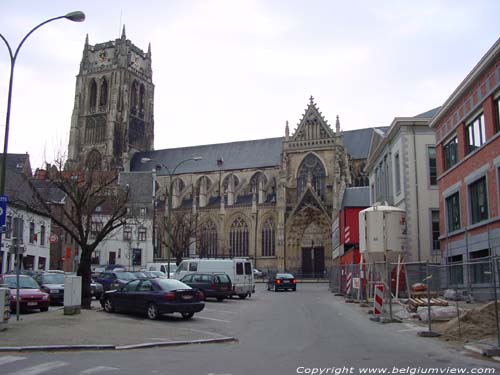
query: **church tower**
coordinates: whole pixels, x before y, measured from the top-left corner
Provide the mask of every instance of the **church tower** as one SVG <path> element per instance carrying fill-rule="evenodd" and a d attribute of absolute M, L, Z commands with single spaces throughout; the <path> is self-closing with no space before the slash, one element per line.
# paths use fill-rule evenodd
<path fill-rule="evenodd" d="M 80 69 L 76 82 L 75 99 L 71 122 L 67 168 L 92 168 L 104 170 L 129 169 L 129 161 L 135 152 L 152 150 L 154 146 L 154 86 L 152 80 L 152 58 L 150 44 L 146 53 L 126 39 L 124 26 L 121 38 L 92 46 L 86 37 Z"/>

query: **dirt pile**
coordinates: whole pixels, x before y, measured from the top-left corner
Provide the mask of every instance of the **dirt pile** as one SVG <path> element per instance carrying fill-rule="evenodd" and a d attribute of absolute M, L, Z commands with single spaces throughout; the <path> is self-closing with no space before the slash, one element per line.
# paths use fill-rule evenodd
<path fill-rule="evenodd" d="M 471 340 L 478 340 L 496 336 L 495 302 L 490 302 L 483 306 L 469 310 L 467 310 L 458 317 L 455 318 L 444 324 L 440 324 L 438 330 L 447 336 L 450 336 L 454 338 L 461 338 Z M 497 307 L 500 313 L 500 304 L 498 304 Z"/>

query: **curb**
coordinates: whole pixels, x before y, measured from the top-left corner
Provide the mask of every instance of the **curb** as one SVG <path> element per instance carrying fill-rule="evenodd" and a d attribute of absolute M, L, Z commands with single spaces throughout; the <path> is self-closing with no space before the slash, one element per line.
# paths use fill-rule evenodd
<path fill-rule="evenodd" d="M 235 337 L 222 337 L 221 338 L 179 341 L 160 342 L 150 343 L 145 343 L 119 346 L 115 345 L 58 345 L 36 346 L 1 347 L 0 348 L 0 352 L 14 352 L 37 351 L 49 351 L 53 352 L 60 351 L 79 351 L 102 350 L 121 350 L 144 349 L 158 347 L 181 346 L 195 344 L 223 343 L 232 342 L 239 342 Z"/>

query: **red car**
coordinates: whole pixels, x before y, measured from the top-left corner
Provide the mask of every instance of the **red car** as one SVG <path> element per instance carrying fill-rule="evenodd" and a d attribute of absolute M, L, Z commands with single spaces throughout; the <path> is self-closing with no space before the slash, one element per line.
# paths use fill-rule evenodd
<path fill-rule="evenodd" d="M 25 275 L 19 275 L 19 287 L 20 309 L 21 311 L 26 310 L 38 309 L 41 311 L 48 311 L 49 307 L 49 294 L 41 291 L 39 285 L 32 277 Z M 0 276 L 0 284 L 6 284 L 10 289 L 10 308 L 11 312 L 16 311 L 16 275 L 9 274 Z"/>

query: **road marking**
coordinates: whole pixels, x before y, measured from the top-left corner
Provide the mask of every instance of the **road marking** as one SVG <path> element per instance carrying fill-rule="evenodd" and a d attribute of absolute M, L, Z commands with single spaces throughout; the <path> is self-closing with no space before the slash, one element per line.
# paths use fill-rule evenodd
<path fill-rule="evenodd" d="M 201 319 L 215 321 L 229 323 L 231 323 L 231 321 L 219 319 L 214 318 L 202 317 L 197 315 L 196 317 L 197 319 Z"/>
<path fill-rule="evenodd" d="M 35 366 L 23 369 L 9 375 L 36 375 L 51 371 L 52 370 L 61 367 L 66 366 L 69 364 L 66 362 L 57 361 L 53 362 L 49 362 Z"/>
<path fill-rule="evenodd" d="M 238 314 L 238 312 L 231 311 L 225 310 L 210 309 L 206 309 L 206 308 L 202 311 L 215 312 L 225 313 L 232 314 Z"/>
<path fill-rule="evenodd" d="M 110 371 L 119 370 L 119 368 L 103 366 L 96 366 L 98 367 L 91 368 L 80 372 L 80 374 L 95 374 L 101 372 Z"/>
<path fill-rule="evenodd" d="M 1 365 L 17 361 L 26 359 L 26 357 L 12 356 L 3 356 L 5 357 L 0 357 L 0 365 Z"/>

